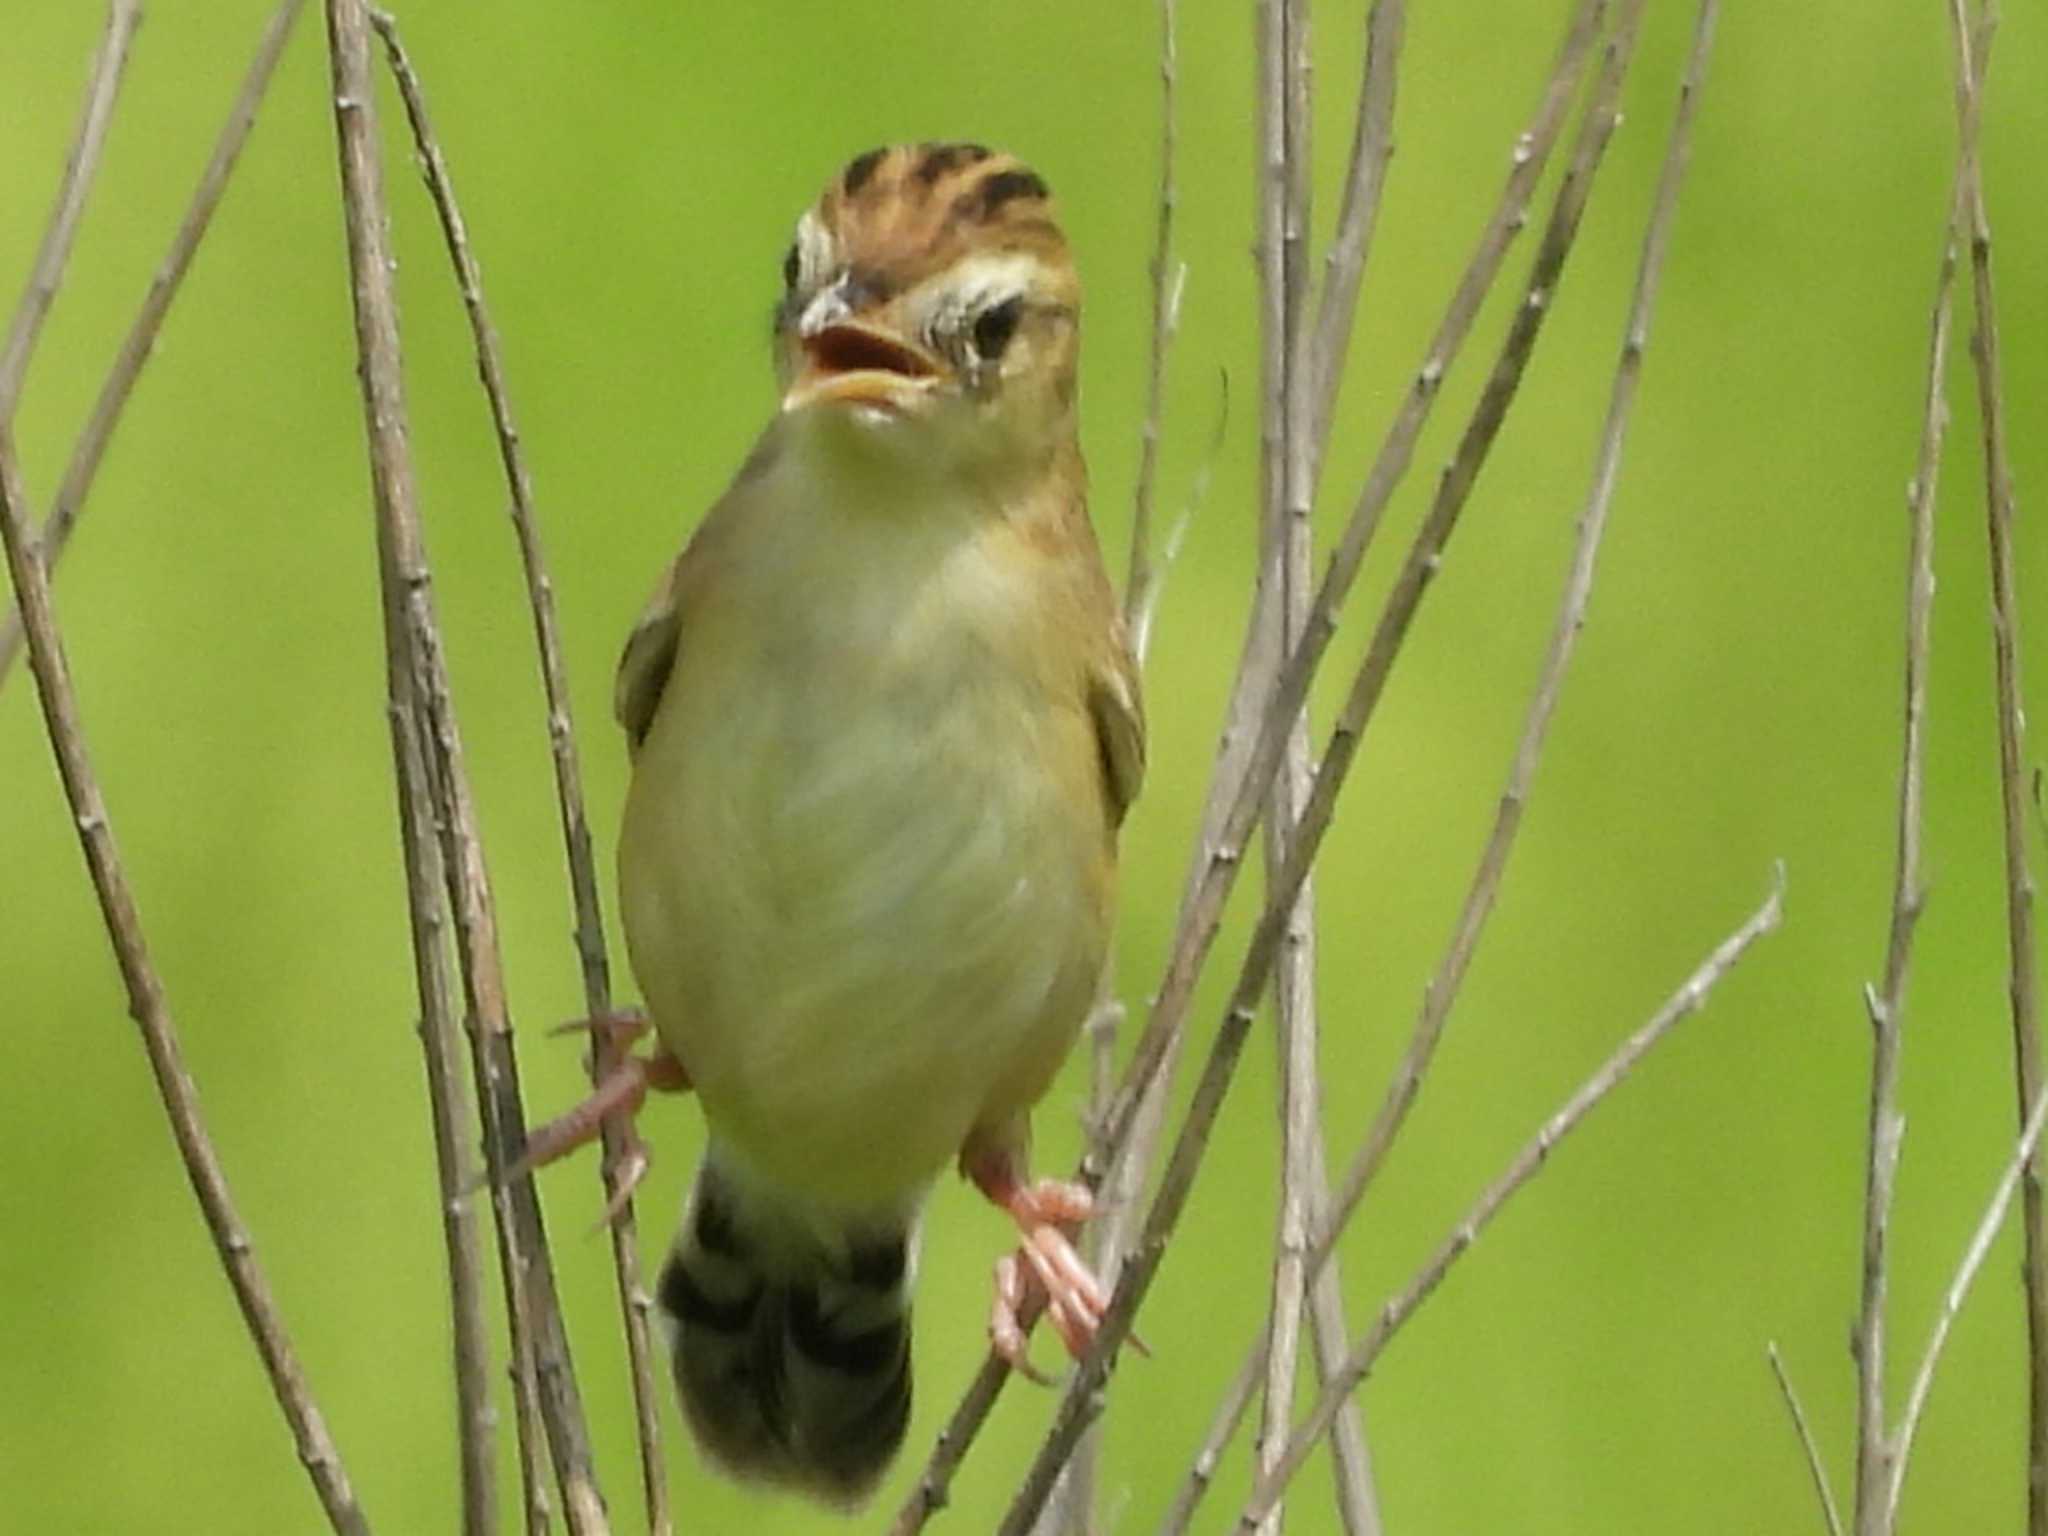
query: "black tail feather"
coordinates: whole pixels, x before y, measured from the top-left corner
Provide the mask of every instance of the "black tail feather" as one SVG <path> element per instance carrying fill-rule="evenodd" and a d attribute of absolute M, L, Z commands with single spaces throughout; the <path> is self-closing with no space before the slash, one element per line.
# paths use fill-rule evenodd
<path fill-rule="evenodd" d="M 708 1457 L 736 1476 L 784 1485 L 837 1505 L 855 1504 L 870 1493 L 903 1441 L 911 1404 L 909 1281 L 911 1234 L 907 1224 L 822 1235 L 813 1224 L 753 1206 L 708 1162 L 698 1181 L 687 1220 L 658 1282 L 658 1304 L 673 1326 L 673 1366 L 687 1420 Z"/>

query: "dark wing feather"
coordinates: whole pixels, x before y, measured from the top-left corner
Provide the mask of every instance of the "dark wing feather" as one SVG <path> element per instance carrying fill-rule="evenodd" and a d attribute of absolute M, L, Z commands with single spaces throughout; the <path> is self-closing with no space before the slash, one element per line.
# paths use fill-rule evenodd
<path fill-rule="evenodd" d="M 1088 681 L 1088 706 L 1102 758 L 1113 826 L 1120 826 L 1140 790 L 1145 770 L 1145 723 L 1137 671 L 1124 639 L 1120 621 L 1115 626 L 1107 657 L 1091 669 Z"/>

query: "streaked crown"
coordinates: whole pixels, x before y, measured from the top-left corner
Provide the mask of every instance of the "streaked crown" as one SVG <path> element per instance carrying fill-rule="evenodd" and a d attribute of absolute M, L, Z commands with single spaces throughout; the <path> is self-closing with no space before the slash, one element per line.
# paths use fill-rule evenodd
<path fill-rule="evenodd" d="M 926 143 L 873 149 L 856 157 L 825 188 L 815 206 L 801 218 L 783 267 L 788 306 L 797 307 L 831 281 L 843 281 L 853 309 L 884 301 L 956 266 L 971 256 L 1011 254 L 1030 258 L 1050 276 L 1065 276 L 1069 303 L 1079 300 L 1067 243 L 1054 220 L 1050 189 L 1043 179 L 1014 157 L 971 143 Z"/>
<path fill-rule="evenodd" d="M 948 400 L 965 406 L 991 430 L 1040 440 L 1072 414 L 1080 286 L 1044 180 L 1014 157 L 971 143 L 926 143 L 874 149 L 851 160 L 799 220 L 783 265 L 784 295 L 775 315 L 787 411 L 834 405 L 867 409 L 897 420 L 946 414 Z"/>

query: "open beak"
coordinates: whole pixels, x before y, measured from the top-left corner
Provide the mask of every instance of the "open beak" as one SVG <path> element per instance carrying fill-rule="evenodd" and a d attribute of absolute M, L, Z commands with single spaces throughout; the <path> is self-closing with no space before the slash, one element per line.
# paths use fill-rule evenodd
<path fill-rule="evenodd" d="M 938 364 L 928 353 L 876 327 L 849 321 L 827 325 L 802 340 L 804 364 L 781 404 L 786 413 L 820 402 L 867 406 L 902 414 L 920 407 L 936 386 L 940 376 Z"/>

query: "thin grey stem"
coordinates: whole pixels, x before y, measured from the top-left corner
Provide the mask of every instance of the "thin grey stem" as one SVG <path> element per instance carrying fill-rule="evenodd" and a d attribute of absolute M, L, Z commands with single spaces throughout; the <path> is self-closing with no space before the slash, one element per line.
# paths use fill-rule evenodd
<path fill-rule="evenodd" d="M 401 798 L 401 837 L 420 1020 L 444 1239 L 448 1260 L 464 1536 L 489 1536 L 497 1530 L 496 1417 L 490 1386 L 490 1356 L 483 1298 L 481 1243 L 475 1206 L 465 1195 L 474 1182 L 469 1153 L 474 1121 L 465 1082 L 455 985 L 451 972 L 442 888 L 443 873 L 430 796 L 422 793 Z M 416 706 L 407 691 L 402 706 L 390 710 L 395 770 L 402 781 L 425 786 L 430 772 Z M 387 671 L 387 682 L 404 691 L 403 675 Z M 525 1455 L 521 1464 L 530 1471 L 532 1458 Z"/>
<path fill-rule="evenodd" d="M 75 445 L 37 542 L 44 568 L 52 573 L 65 551 L 103 457 L 172 302 L 212 219 L 304 1 L 282 0 L 264 32 L 189 205 L 155 274 Z M 0 617 L 0 687 L 4 685 L 21 643 L 20 615 L 10 610 Z M 0 420 L 8 414 L 0 405 Z"/>
<path fill-rule="evenodd" d="M 1155 548 L 1154 514 L 1167 363 L 1179 322 L 1187 268 L 1173 259 L 1172 238 L 1177 199 L 1178 0 L 1159 0 L 1159 66 L 1160 94 L 1159 177 L 1150 262 L 1151 311 L 1144 405 L 1122 614 L 1127 640 L 1142 677 L 1165 573 L 1177 551 L 1184 520 L 1170 530 L 1164 553 Z M 1088 1130 L 1091 1138 L 1101 1135 L 1116 1082 L 1116 1043 L 1127 1014 L 1114 997 L 1115 947 L 1111 944 L 1086 1032 L 1091 1043 Z M 1091 1435 L 1078 1452 L 1055 1499 L 1049 1503 L 1039 1529 L 1086 1536 L 1093 1527 L 1099 1435 Z M 1088 1233 L 1089 1255 L 1097 1276 L 1113 1276 L 1121 1261 L 1122 1212 L 1109 1202 Z"/>
<path fill-rule="evenodd" d="M 173 1135 L 214 1246 L 328 1523 L 337 1536 L 368 1536 L 369 1527 L 303 1372 L 204 1123 L 195 1086 L 186 1068 L 169 1004 L 152 960 L 83 734 L 73 685 L 52 602 L 47 572 L 36 556 L 28 528 L 27 501 L 7 426 L 0 422 L 0 535 L 16 598 L 25 620 L 29 654 L 48 734 L 110 942 Z"/>
<path fill-rule="evenodd" d="M 1968 1245 L 1942 1301 L 1927 1346 L 1915 1374 L 1896 1437 L 1897 1454 L 1891 1458 L 1889 1484 L 1883 1501 L 1887 1529 L 1895 1524 L 1910 1452 L 1949 1334 L 2023 1180 L 2024 1171 L 2040 1146 L 2044 1125 L 2048 1123 L 2048 1089 L 2032 1103 L 2014 1152 L 1994 1189 L 1993 1196 Z"/>
<path fill-rule="evenodd" d="M 1405 0 L 1374 0 L 1366 25 L 1366 54 L 1338 228 L 1325 257 L 1324 275 L 1310 352 L 1313 392 L 1310 434 L 1312 480 L 1319 475 L 1349 354 L 1358 298 L 1394 149 L 1393 124 L 1400 54 L 1405 34 Z"/>
<path fill-rule="evenodd" d="M 142 15 L 139 0 L 110 0 L 106 24 L 89 73 L 85 98 L 55 203 L 36 254 L 26 288 L 13 314 L 5 340 L 0 343 L 0 425 L 11 424 L 28 365 L 67 268 L 72 247 L 101 159 L 131 44 Z"/>
<path fill-rule="evenodd" d="M 1570 570 L 1502 798 L 1443 956 L 1426 989 L 1407 1051 L 1335 1201 L 1334 1226 L 1346 1226 L 1395 1141 L 1422 1086 L 1492 909 L 1528 800 L 1547 734 L 1586 612 L 1640 359 L 1636 320 L 1646 322 L 1655 284 L 1645 294 L 1640 276 L 1590 494 L 1581 512 Z M 1413 542 L 1323 766 L 1345 762 L 1366 728 L 1413 614 L 1440 565 L 1441 557 L 1516 393 L 1549 311 L 1604 151 L 1619 121 L 1621 92 L 1637 36 L 1643 0 L 1624 0 L 1567 173 L 1560 184 L 1518 307 L 1479 403 L 1441 480 L 1431 508 Z"/>
<path fill-rule="evenodd" d="M 1525 221 L 1527 206 L 1575 95 L 1605 10 L 1605 0 L 1580 0 L 1530 128 L 1517 140 L 1506 187 L 1446 310 L 1328 564 L 1302 634 L 1265 709 L 1259 710 L 1251 675 L 1242 659 L 1171 955 L 1112 1112 L 1109 1142 L 1112 1157 L 1119 1154 L 1141 1101 L 1150 1093 L 1169 1051 L 1176 1051 L 1196 983 L 1220 926 L 1224 907 L 1282 755 L 1287 732 L 1298 714 L 1387 502 L 1403 477 L 1437 393 L 1500 269 L 1506 248 Z M 1255 596 L 1250 633 L 1262 623 Z M 1103 1168 L 1090 1166 L 1088 1176 L 1099 1182 Z"/>
<path fill-rule="evenodd" d="M 1582 627 L 1602 525 L 1613 494 L 1679 192 L 1689 159 L 1691 132 L 1717 17 L 1718 0 L 1702 0 L 1638 270 L 1567 594 L 1531 719 L 1537 728 L 1523 740 L 1531 755 L 1525 761 L 1518 751 L 1518 772 L 1531 766 L 1577 630 Z M 1711 987 L 1757 937 L 1778 925 L 1782 894 L 1782 869 L 1775 887 L 1759 912 L 1720 947 L 1653 1020 L 1626 1044 L 1544 1128 L 1502 1179 L 1486 1194 L 1409 1289 L 1389 1304 L 1291 1442 L 1282 1464 L 1262 1480 L 1238 1525 L 1252 1530 L 1333 1420 L 1344 1396 L 1362 1381 L 1382 1347 L 1515 1189 L 1536 1171 L 1551 1148 L 1677 1020 L 1700 1006 Z M 1639 8 L 1624 6 L 1609 53 L 1608 78 L 1618 83 L 1616 57 L 1632 43 Z M 1355 1206 L 1340 1205 L 1331 1243 Z M 1589 121 L 1599 117 L 1603 92 L 1597 92 Z"/>
<path fill-rule="evenodd" d="M 1271 0 L 1260 9 L 1260 231 L 1258 245 L 1266 381 L 1261 436 L 1267 463 L 1261 521 L 1261 570 L 1277 587 L 1277 600 L 1264 603 L 1257 689 L 1262 705 L 1305 623 L 1313 579 L 1311 529 L 1317 449 L 1314 420 L 1315 364 L 1309 328 L 1311 118 L 1310 23 L 1308 0 Z M 1281 1178 L 1265 1363 L 1261 1464 L 1279 1449 L 1294 1399 L 1304 1319 L 1316 1341 L 1318 1361 L 1334 1364 L 1349 1333 L 1339 1293 L 1325 1279 L 1311 1307 L 1305 1266 L 1329 1202 L 1322 1144 L 1313 885 L 1306 882 L 1294 902 L 1273 986 L 1280 1085 Z M 1264 848 L 1269 880 L 1286 862 L 1297 816 L 1309 795 L 1312 753 L 1306 709 L 1297 715 L 1266 811 Z M 1360 1408 L 1353 1402 L 1334 1441 L 1335 1507 L 1350 1536 L 1378 1532 L 1379 1520 Z M 1266 1536 L 1279 1536 L 1283 1513 L 1276 1509 L 1266 1522 Z"/>
<path fill-rule="evenodd" d="M 1371 1329 L 1352 1349 L 1339 1376 L 1325 1391 L 1291 1436 L 1287 1451 L 1274 1471 L 1260 1480 L 1232 1529 L 1240 1533 L 1251 1533 L 1329 1428 L 1339 1402 L 1363 1383 L 1388 1345 L 1510 1199 L 1541 1169 L 1555 1149 L 1677 1023 L 1702 1007 L 1714 986 L 1740 959 L 1755 940 L 1780 925 L 1784 877 L 1781 869 L 1764 904 L 1708 957 L 1668 1001 L 1611 1056 L 1536 1133 L 1497 1180 L 1487 1188 L 1408 1285 L 1382 1307 Z"/>
<path fill-rule="evenodd" d="M 1129 561 L 1124 596 L 1124 619 L 1142 660 L 1142 633 L 1153 605 L 1159 574 L 1152 527 L 1156 494 L 1158 452 L 1162 434 L 1167 361 L 1177 329 L 1186 268 L 1172 260 L 1172 238 L 1177 199 L 1178 0 L 1159 0 L 1161 109 L 1159 183 L 1150 263 L 1151 312 L 1144 412 L 1134 498 Z"/>
<path fill-rule="evenodd" d="M 575 937 L 588 1017 L 601 1021 L 612 1012 L 609 967 L 596 869 L 552 586 L 540 538 L 531 482 L 509 397 L 498 333 L 492 323 L 443 150 L 432 128 L 420 82 L 390 14 L 373 9 L 371 17 L 398 85 L 472 332 L 480 377 L 491 411 L 533 620 L 547 709 L 547 728 L 571 890 Z M 640 1278 L 636 1223 L 627 1185 L 630 1127 L 607 1120 L 602 1128 L 604 1156 L 601 1171 L 607 1202 L 621 1201 L 610 1228 L 616 1287 L 627 1344 L 647 1529 L 658 1536 L 670 1530 L 665 1470 L 660 1451 L 659 1409 L 646 1297 Z M 618 1063 L 608 1031 L 596 1030 L 590 1073 L 595 1082 Z"/>
<path fill-rule="evenodd" d="M 1332 559 L 1302 637 L 1258 719 L 1257 741 L 1232 787 L 1228 767 L 1240 748 L 1228 730 L 1210 806 L 1227 805 L 1220 839 L 1203 841 L 1168 970 L 1127 1077 L 1122 1105 L 1134 1106 L 1152 1088 L 1152 1066 L 1181 1030 L 1193 985 L 1215 936 L 1242 851 L 1279 765 L 1282 740 L 1305 699 L 1305 686 L 1331 634 L 1336 603 L 1354 576 L 1373 522 L 1405 465 L 1446 361 L 1468 331 L 1473 316 L 1466 306 L 1482 297 L 1531 192 L 1523 173 L 1547 159 L 1604 10 L 1593 0 L 1574 19 L 1532 137 L 1519 144 L 1507 194 L 1458 290 L 1417 385 L 1405 403 L 1359 507 Z M 1277 954 L 1291 907 L 1329 823 L 1332 804 L 1347 775 L 1351 755 L 1341 735 L 1334 735 L 1288 859 L 1256 928 L 1137 1249 L 1124 1273 L 1095 1345 L 1076 1372 L 1047 1441 L 1008 1514 L 1002 1536 L 1017 1536 L 1027 1527 L 1078 1435 L 1095 1414 L 1107 1362 L 1122 1344 L 1179 1218 Z M 1258 697 L 1249 645 L 1232 706 L 1233 712 Z M 1255 595 L 1253 633 L 1257 634 L 1259 602 Z M 1352 693 L 1368 679 L 1362 671 Z"/>
<path fill-rule="evenodd" d="M 1840 1517 L 1816 1443 L 1798 1395 L 1783 1364 L 1777 1345 L 1774 1340 L 1767 1345 L 1767 1358 L 1801 1446 L 1829 1536 L 1844 1536 Z"/>
<path fill-rule="evenodd" d="M 1530 795 L 1541 754 L 1588 606 L 1654 289 L 1654 266 L 1645 265 L 1649 286 L 1639 277 L 1637 308 L 1632 311 L 1591 494 L 1580 517 L 1573 557 L 1550 640 L 1505 787 L 1445 953 L 1429 984 L 1408 1047 L 1336 1200 L 1327 1228 L 1309 1258 L 1308 1274 L 1318 1277 L 1401 1130 L 1424 1081 L 1494 902 Z M 1403 571 L 1418 599 L 1519 381 L 1577 226 L 1591 177 L 1618 118 L 1620 93 L 1640 14 L 1639 0 L 1622 11 L 1565 181 L 1560 188 L 1519 309 L 1487 388 Z M 1195 1464 L 1213 1464 L 1237 1429 L 1236 1381 Z M 1183 1529 L 1205 1491 L 1205 1480 L 1192 1471 L 1177 1496 L 1174 1519 L 1162 1531 Z M 1645 249 L 1646 262 L 1662 263 L 1662 226 L 1653 224 Z M 1399 583 L 1382 628 L 1402 612 Z M 1254 1350 L 1266 1348 L 1273 1324 L 1270 1314 Z M 1333 748 L 1323 766 L 1350 762 Z M 1356 716 L 1361 732 L 1370 712 L 1369 705 Z"/>
<path fill-rule="evenodd" d="M 1280 696 L 1262 713 L 1242 658 L 1169 962 L 1111 1110 L 1108 1131 L 1084 1160 L 1079 1177 L 1097 1189 L 1137 1140 L 1135 1129 L 1162 1110 L 1196 982 L 1219 929 L 1222 911 L 1279 762 L 1284 723 L 1296 714 L 1335 629 L 1337 613 L 1355 578 L 1381 511 L 1402 478 L 1445 372 L 1454 361 L 1517 231 L 1585 71 L 1607 0 L 1579 0 L 1529 128 L 1516 140 L 1506 185 L 1451 299 L 1317 591 L 1303 639 L 1282 673 Z M 913 1536 L 945 1502 L 953 1475 L 1001 1392 L 1008 1368 L 991 1353 L 967 1389 L 890 1529 L 893 1536 Z M 1212 1119 L 1250 1022 L 1249 1006 L 1233 1002 L 1213 1047 L 1204 1089 L 1197 1088 L 1194 1111 Z M 1074 1382 L 1099 1381 L 1102 1364 L 1128 1331 L 1129 1317 L 1104 1334 Z M 1273 936 L 1256 934 L 1242 977 L 1264 987 Z M 1172 1191 L 1170 1173 L 1152 1212 L 1170 1228 L 1187 1191 Z M 1145 1236 L 1118 1293 L 1131 1285 L 1133 1271 L 1157 1268 L 1149 1217 Z M 1026 1486 L 1013 1510 L 1041 1504 L 1057 1470 Z M 1256 596 L 1247 640 L 1260 623 Z"/>
<path fill-rule="evenodd" d="M 1983 448 L 1998 741 L 1998 763 L 2006 885 L 2009 1002 L 2015 1046 L 2015 1078 L 2021 1115 L 2039 1097 L 2044 1083 L 2034 920 L 2035 887 L 2028 860 L 2025 829 L 2025 730 L 2014 527 L 2014 492 L 2007 448 L 1991 235 L 1983 186 L 1981 154 L 1966 159 L 1966 209 L 1971 261 L 1975 331 L 1972 348 Z M 2029 1536 L 2048 1536 L 2048 1202 L 2044 1202 L 2044 1161 L 2038 1152 L 2026 1162 L 2020 1197 L 2024 1243 L 2023 1273 L 2027 1321 L 2029 1422 L 2027 1465 Z M 1967 125 L 1984 91 L 1984 51 L 1974 47 L 1962 0 L 1951 0 L 1950 12 L 1959 69 L 1958 110 Z M 1996 21 L 1995 0 L 1987 0 L 1978 30 L 1986 44 Z"/>
<path fill-rule="evenodd" d="M 1956 88 L 1960 115 L 1958 154 L 1938 261 L 1915 471 L 1908 489 L 1908 573 L 1905 607 L 1904 704 L 1891 911 L 1881 987 L 1864 989 L 1873 1037 L 1859 1312 L 1851 1342 L 1857 1373 L 1857 1451 L 1853 1515 L 1857 1536 L 1882 1536 L 1893 1528 L 1887 1497 L 1897 1448 L 1887 1429 L 1884 1387 L 1890 1222 L 1904 1121 L 1897 1108 L 1897 1088 L 1913 938 L 1925 899 L 1922 854 L 1926 706 L 1934 574 L 1934 512 L 1948 411 L 1945 394 L 1958 240 L 1981 119 L 1981 95 L 1971 90 L 1968 49 L 1959 44 Z"/>
<path fill-rule="evenodd" d="M 569 1528 L 578 1534 L 608 1531 L 549 1261 L 546 1235 L 530 1177 L 508 1187 L 502 1175 L 523 1147 L 524 1123 L 492 901 L 462 749 L 448 690 L 408 446 L 396 301 L 378 137 L 368 11 L 362 0 L 327 0 L 327 14 L 342 193 L 383 594 L 394 731 L 400 715 L 425 748 L 428 785 L 408 773 L 400 751 L 401 819 L 427 800 L 438 834 L 462 977 L 515 1362 L 533 1362 L 533 1397 L 547 1436 Z"/>

